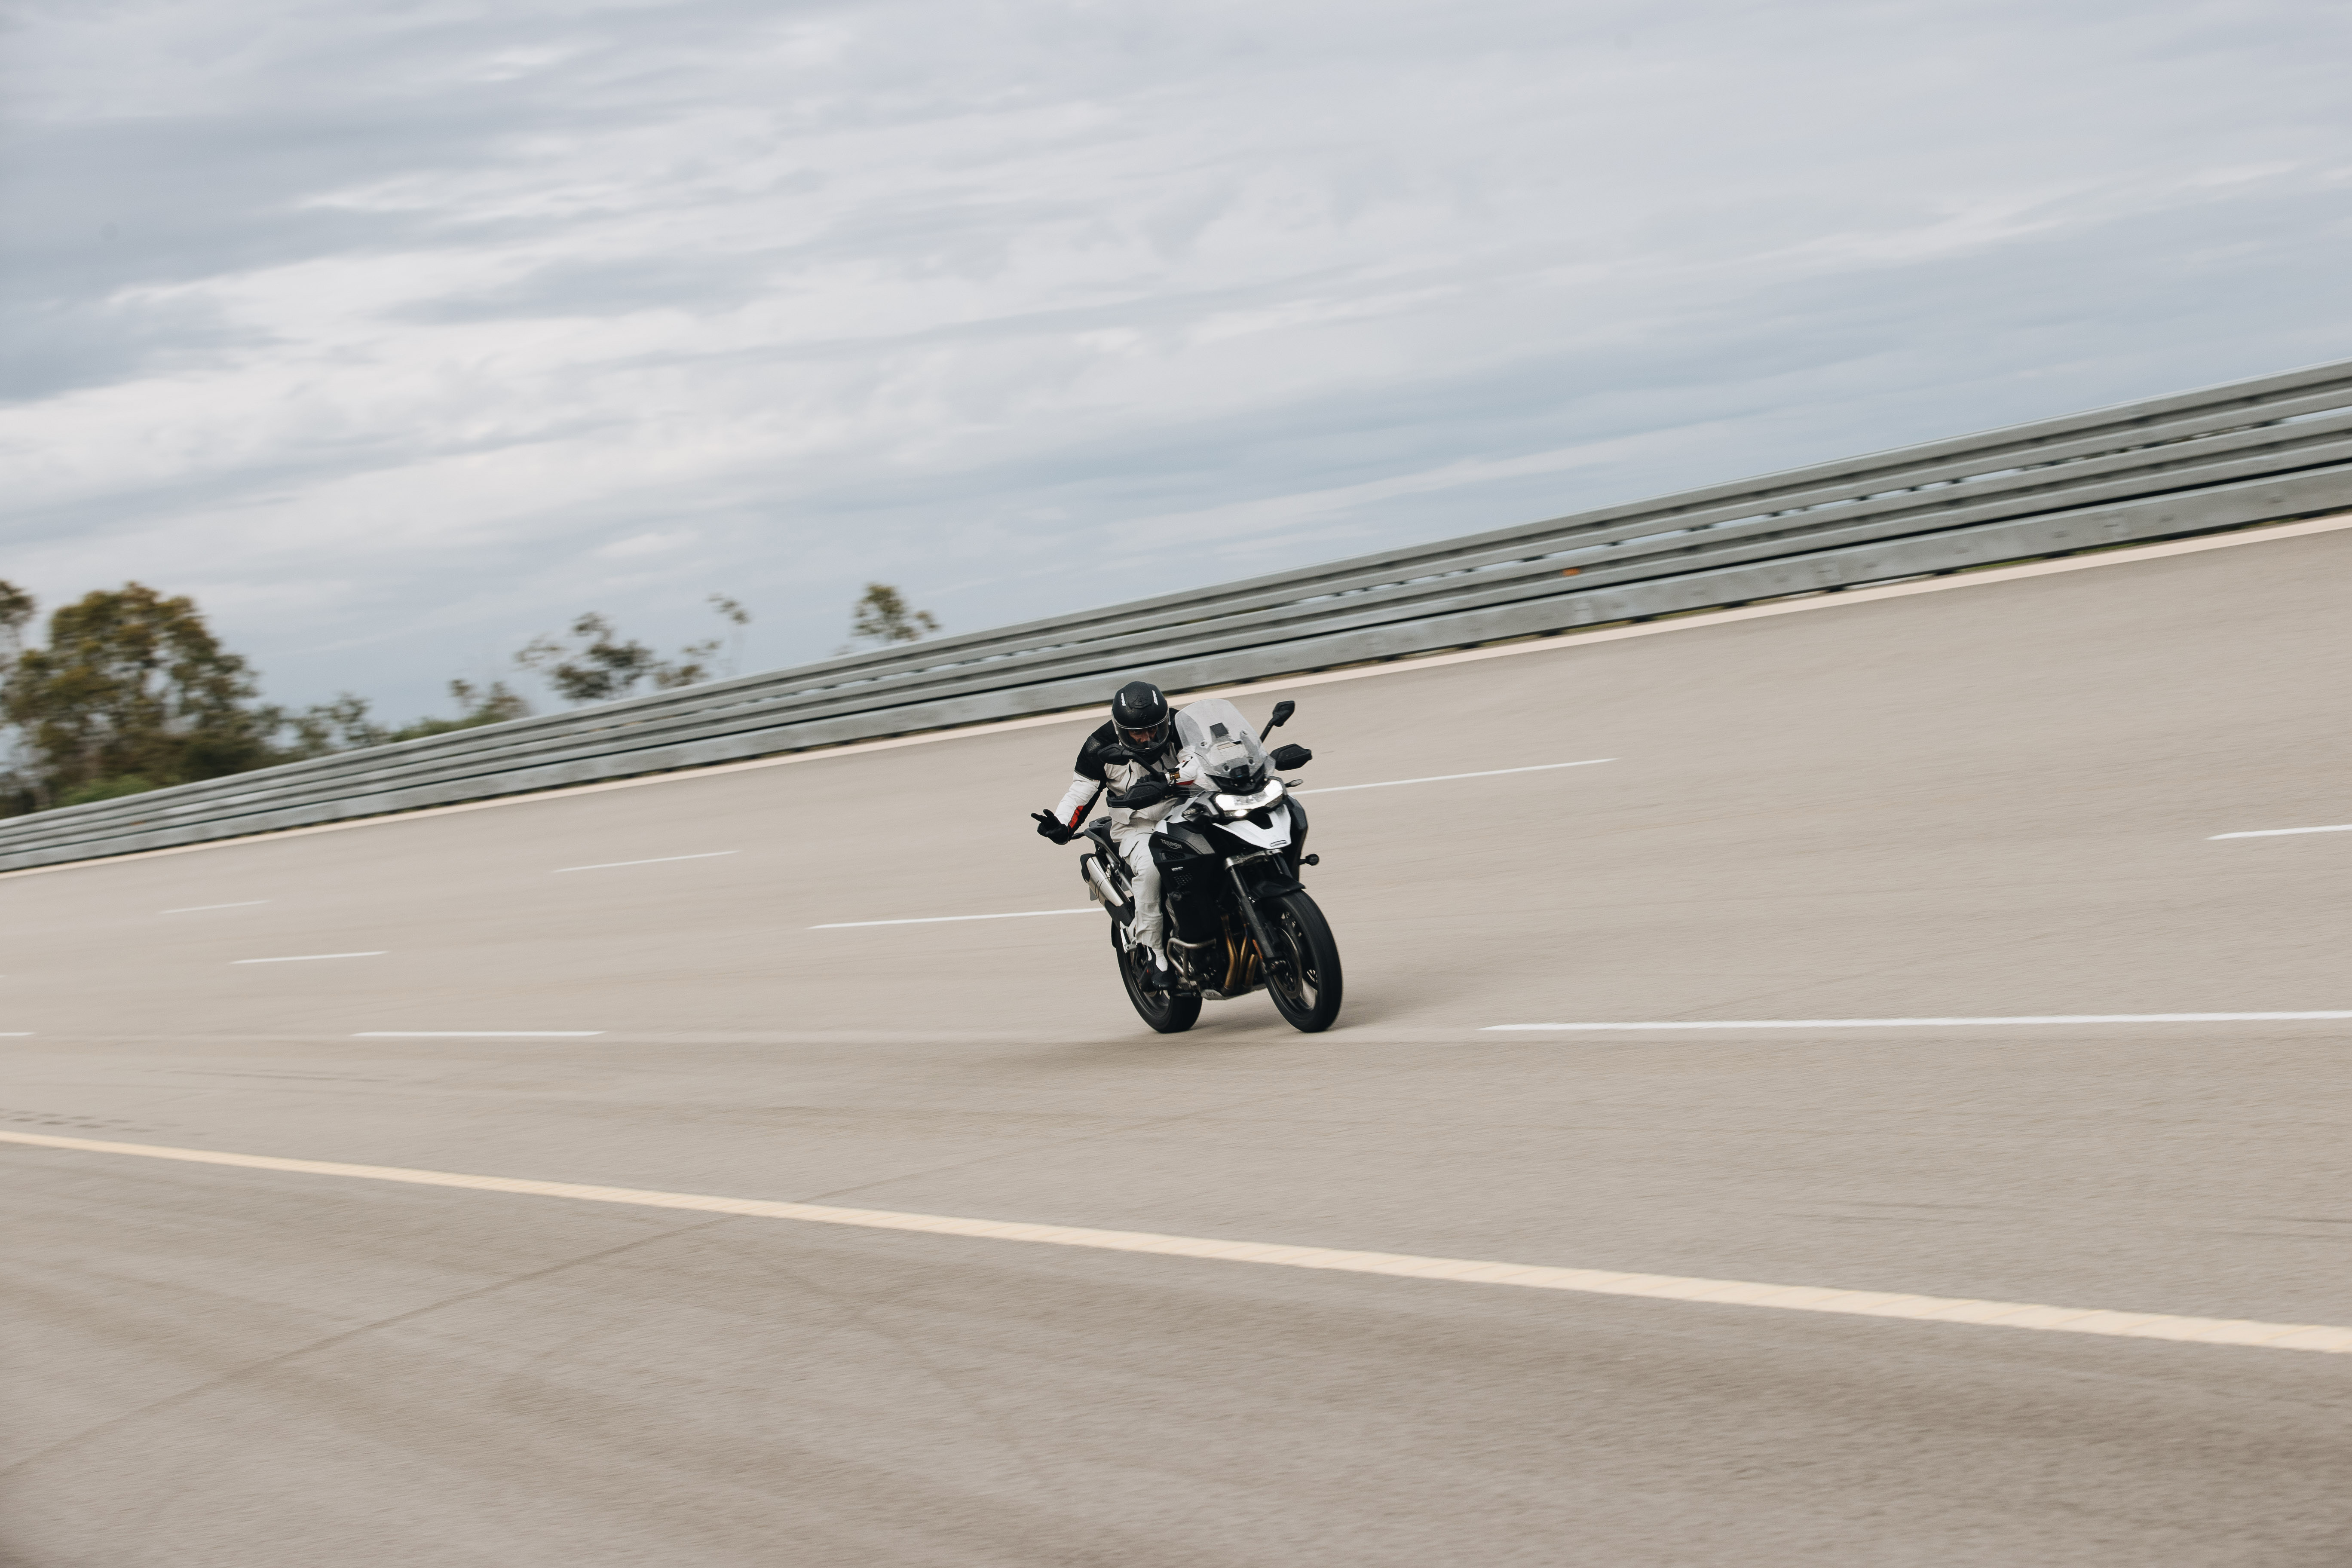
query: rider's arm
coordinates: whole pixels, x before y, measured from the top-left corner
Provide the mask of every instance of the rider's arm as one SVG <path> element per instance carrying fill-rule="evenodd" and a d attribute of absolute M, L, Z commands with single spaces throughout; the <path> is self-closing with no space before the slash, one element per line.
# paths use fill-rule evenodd
<path fill-rule="evenodd" d="M 1073 766 L 1073 780 L 1055 812 L 1055 816 L 1074 832 L 1082 823 L 1102 792 L 1109 785 L 1103 754 L 1116 742 L 1116 731 L 1108 722 L 1088 734 L 1080 748 Z"/>
<path fill-rule="evenodd" d="M 1097 797 L 1104 788 L 1102 781 L 1077 773 L 1055 810 L 1055 816 L 1072 829 L 1077 828 L 1093 806 Z"/>

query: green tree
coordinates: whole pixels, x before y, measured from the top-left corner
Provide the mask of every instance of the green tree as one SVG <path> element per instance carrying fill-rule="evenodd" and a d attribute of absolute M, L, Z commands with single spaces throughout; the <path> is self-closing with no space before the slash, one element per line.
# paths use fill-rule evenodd
<path fill-rule="evenodd" d="M 528 701 L 499 680 L 490 681 L 487 688 L 478 688 L 469 681 L 454 679 L 448 682 L 448 690 L 460 708 L 460 717 L 453 721 L 421 719 L 395 734 L 394 739 L 406 739 L 502 722 L 530 716 L 532 710 Z"/>
<path fill-rule="evenodd" d="M 189 597 L 166 597 L 138 583 L 88 595 L 50 616 L 47 647 L 25 647 L 37 606 L 29 593 L 0 581 L 0 713 L 13 728 L 14 765 L 0 771 L 0 816 L 99 801 L 280 763 L 528 717 L 530 704 L 503 682 L 449 682 L 458 716 L 423 718 L 395 728 L 375 721 L 366 699 L 349 693 L 298 711 L 255 704 L 255 677 L 245 660 L 223 648 Z"/>
<path fill-rule="evenodd" d="M 721 634 L 728 644 L 725 677 L 731 678 L 740 672 L 743 643 L 743 632 L 752 618 L 749 611 L 738 601 L 725 595 L 713 593 L 707 601 L 716 614 L 732 627 L 732 632 Z"/>
<path fill-rule="evenodd" d="M 301 759 L 344 750 L 384 743 L 392 738 L 392 732 L 373 720 L 369 700 L 345 691 L 331 701 L 280 717 L 281 727 L 291 731 L 292 742 L 287 751 L 290 759 Z"/>
<path fill-rule="evenodd" d="M 915 642 L 940 630 L 940 624 L 929 612 L 911 609 L 898 588 L 880 583 L 868 583 L 863 595 L 853 605 L 852 632 L 853 643 L 862 641 L 878 647 Z"/>
<path fill-rule="evenodd" d="M 460 711 L 457 718 L 426 717 L 395 728 L 375 721 L 369 700 L 345 691 L 331 701 L 281 717 L 280 722 L 293 736 L 286 755 L 289 760 L 319 756 L 341 751 L 391 743 L 468 729 L 529 716 L 531 710 L 528 701 L 498 680 L 482 689 L 464 679 L 452 679 L 447 687 Z"/>
<path fill-rule="evenodd" d="M 31 595 L 5 581 L 0 581 L 0 678 L 16 661 L 23 648 L 25 631 L 36 614 L 37 603 Z"/>
<path fill-rule="evenodd" d="M 642 680 L 657 689 L 677 689 L 713 679 L 712 662 L 728 641 L 724 635 L 684 646 L 674 659 L 664 659 L 645 643 L 623 639 L 608 616 L 592 611 L 578 617 L 564 636 L 539 636 L 515 655 L 516 663 L 539 674 L 565 700 L 576 704 L 616 700 L 629 695 Z M 738 601 L 716 593 L 708 600 L 716 614 L 737 629 L 748 625 L 751 616 Z"/>
<path fill-rule="evenodd" d="M 20 734 L 19 793 L 33 805 L 76 803 L 231 773 L 278 760 L 269 742 L 278 715 L 252 706 L 255 680 L 247 661 L 220 646 L 193 601 L 131 582 L 119 590 L 94 592 L 50 616 L 46 648 L 12 647 L 0 705 Z M 0 596 L 0 624 L 17 645 L 34 609 L 29 596 L 9 586 Z"/>

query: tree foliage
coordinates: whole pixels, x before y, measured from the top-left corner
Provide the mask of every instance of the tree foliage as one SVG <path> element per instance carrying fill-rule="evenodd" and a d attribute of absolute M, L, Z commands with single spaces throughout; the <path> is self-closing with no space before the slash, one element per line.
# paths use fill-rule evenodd
<path fill-rule="evenodd" d="M 564 635 L 538 637 L 514 656 L 518 664 L 539 674 L 566 700 L 576 704 L 617 700 L 630 695 L 642 681 L 662 690 L 693 685 L 716 678 L 715 661 L 730 639 L 724 635 L 685 645 L 674 658 L 664 658 L 644 643 L 622 637 L 611 620 L 599 612 L 589 612 L 579 616 Z M 740 631 L 752 617 L 737 600 L 715 593 L 707 600 L 716 615 Z"/>
<path fill-rule="evenodd" d="M 346 691 L 329 702 L 293 711 L 258 702 L 256 672 L 216 638 L 190 596 L 168 596 L 137 582 L 88 595 L 49 616 L 44 646 L 28 646 L 38 606 L 30 594 L 0 580 L 0 715 L 13 730 L 14 763 L 0 773 L 0 816 L 94 802 L 352 749 L 387 744 L 527 717 L 531 705 L 503 681 L 447 683 L 458 716 L 424 718 L 397 727 L 377 721 L 367 700 Z M 644 682 L 663 689 L 707 680 L 721 664 L 731 674 L 751 615 L 736 599 L 714 593 L 708 602 L 727 629 L 666 659 L 640 642 L 622 638 L 607 617 L 593 612 L 577 618 L 566 637 L 540 637 L 517 655 L 518 662 L 544 675 L 565 699 L 578 703 L 625 696 Z"/>
<path fill-rule="evenodd" d="M 852 606 L 852 642 L 866 642 L 877 647 L 915 642 L 940 630 L 940 623 L 929 612 L 911 609 L 899 590 L 893 585 L 869 582 L 863 595 Z"/>
<path fill-rule="evenodd" d="M 0 713 L 14 729 L 15 762 L 0 777 L 0 816 L 99 801 L 356 747 L 383 744 L 527 716 L 530 705 L 503 683 L 449 682 L 458 717 L 422 719 L 396 728 L 375 721 L 366 700 L 351 694 L 294 712 L 257 702 L 257 678 L 246 660 L 221 646 L 191 597 L 166 595 L 138 583 L 88 595 L 50 616 L 45 647 L 26 646 L 37 606 L 29 593 L 0 581 Z"/>
<path fill-rule="evenodd" d="M 352 749 L 398 742 L 526 717 L 532 711 L 527 700 L 496 679 L 483 689 L 463 679 L 452 679 L 446 686 L 460 712 L 457 718 L 426 717 L 398 727 L 376 722 L 368 700 L 345 691 L 331 701 L 283 716 L 281 722 L 292 737 L 287 754 L 292 760 Z"/>
<path fill-rule="evenodd" d="M 29 595 L 0 584 L 0 620 L 13 642 L 0 704 L 19 732 L 22 754 L 15 785 L 20 806 L 73 803 L 231 773 L 278 760 L 269 741 L 277 716 L 252 705 L 256 681 L 246 661 L 219 644 L 190 597 L 164 595 L 134 581 L 117 590 L 94 592 L 52 614 L 45 648 L 20 646 L 34 608 Z"/>
<path fill-rule="evenodd" d="M 23 647 L 25 631 L 34 617 L 37 608 L 36 601 L 29 594 L 4 581 L 0 581 L 0 659 L 5 659 L 6 667 L 12 667 Z"/>

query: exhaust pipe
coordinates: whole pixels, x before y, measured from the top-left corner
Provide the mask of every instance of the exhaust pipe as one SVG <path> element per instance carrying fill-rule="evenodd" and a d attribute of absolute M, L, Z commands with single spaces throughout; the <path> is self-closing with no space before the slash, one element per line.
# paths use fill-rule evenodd
<path fill-rule="evenodd" d="M 1114 910 L 1124 909 L 1129 902 L 1110 880 L 1108 873 L 1097 857 L 1090 854 L 1081 858 L 1082 874 L 1095 900 Z"/>

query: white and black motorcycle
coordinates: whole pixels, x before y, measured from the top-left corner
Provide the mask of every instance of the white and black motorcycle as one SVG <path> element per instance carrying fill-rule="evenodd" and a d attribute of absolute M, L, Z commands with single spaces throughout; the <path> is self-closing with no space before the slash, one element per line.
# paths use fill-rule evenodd
<path fill-rule="evenodd" d="M 1088 826 L 1080 871 L 1093 899 L 1107 908 L 1122 980 L 1138 1014 L 1156 1032 L 1177 1033 L 1193 1026 L 1204 1001 L 1235 999 L 1263 987 L 1285 1020 L 1302 1032 L 1327 1030 L 1337 1017 L 1342 996 L 1341 962 L 1329 927 L 1299 878 L 1318 858 L 1302 853 L 1307 830 L 1307 813 L 1276 770 L 1296 770 L 1312 759 L 1304 746 L 1284 745 L 1269 755 L 1237 708 L 1221 698 L 1189 704 L 1175 715 L 1184 799 L 1154 827 L 1150 847 L 1161 877 L 1167 952 L 1174 972 L 1172 984 L 1133 942 L 1129 929 L 1134 911 L 1130 871 L 1104 819 Z M 1296 703 L 1278 702 L 1265 729 L 1269 733 L 1292 715 Z"/>

